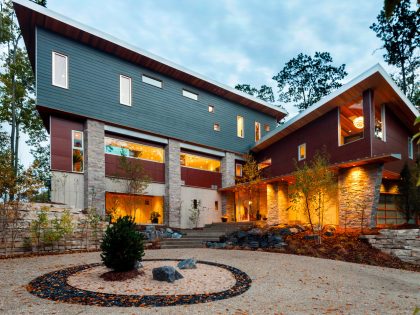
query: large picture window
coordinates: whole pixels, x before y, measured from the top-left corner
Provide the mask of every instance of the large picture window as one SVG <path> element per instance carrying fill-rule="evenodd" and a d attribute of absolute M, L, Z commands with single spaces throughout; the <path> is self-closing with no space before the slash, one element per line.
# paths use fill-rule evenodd
<path fill-rule="evenodd" d="M 377 225 L 395 225 L 402 224 L 406 223 L 404 216 L 402 212 L 398 210 L 396 203 L 396 198 L 398 198 L 398 195 L 392 194 L 385 194 L 381 193 L 379 199 L 378 207 L 377 212 Z"/>
<path fill-rule="evenodd" d="M 68 57 L 65 55 L 56 52 L 52 52 L 52 84 L 55 86 L 61 87 L 67 89 L 68 87 Z"/>
<path fill-rule="evenodd" d="M 105 137 L 105 153 L 115 155 L 141 159 L 162 163 L 164 162 L 164 152 L 163 148 L 151 146 L 146 145 L 113 138 Z"/>
<path fill-rule="evenodd" d="M 213 159 L 201 156 L 184 153 L 182 152 L 180 155 L 180 162 L 181 166 L 198 169 L 203 170 L 216 172 L 220 172 L 220 167 L 221 163 L 220 160 Z"/>
<path fill-rule="evenodd" d="M 358 140 L 363 138 L 364 134 L 364 123 L 363 103 L 362 98 L 355 101 L 345 105 L 341 105 L 339 108 L 339 146 L 344 145 Z"/>
<path fill-rule="evenodd" d="M 84 168 L 84 153 L 83 132 L 81 131 L 77 131 L 73 130 L 72 133 L 72 168 L 73 172 L 83 172 Z"/>

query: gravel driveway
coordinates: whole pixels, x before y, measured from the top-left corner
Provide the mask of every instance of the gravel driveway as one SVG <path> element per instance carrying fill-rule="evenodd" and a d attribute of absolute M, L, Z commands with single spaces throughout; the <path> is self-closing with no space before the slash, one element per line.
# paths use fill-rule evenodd
<path fill-rule="evenodd" d="M 96 262 L 100 261 L 99 253 L 92 253 L 0 260 L 0 314 L 7 314 L 153 314 L 157 313 L 162 314 L 412 314 L 416 305 L 420 307 L 420 273 L 300 256 L 271 253 L 246 251 L 199 249 L 147 250 L 144 258 L 185 258 L 194 257 L 198 259 L 226 264 L 236 267 L 247 273 L 253 281 L 250 289 L 240 296 L 216 302 L 186 306 L 179 306 L 155 308 L 104 308 L 58 303 L 40 299 L 26 292 L 25 285 L 32 279 L 42 274 L 69 266 Z"/>

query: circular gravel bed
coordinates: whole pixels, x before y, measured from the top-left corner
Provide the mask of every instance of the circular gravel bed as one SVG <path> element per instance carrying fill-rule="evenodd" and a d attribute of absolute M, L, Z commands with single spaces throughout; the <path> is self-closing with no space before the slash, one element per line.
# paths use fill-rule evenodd
<path fill-rule="evenodd" d="M 38 297 L 56 301 L 77 304 L 103 306 L 119 306 L 123 307 L 138 306 L 144 307 L 149 306 L 165 306 L 203 303 L 225 299 L 242 294 L 250 288 L 251 280 L 248 275 L 236 268 L 222 264 L 204 261 L 197 261 L 197 269 L 179 270 L 185 278 L 178 280 L 174 283 L 160 282 L 152 279 L 152 268 L 165 265 L 175 266 L 179 260 L 171 259 L 146 259 L 142 262 L 145 275 L 125 281 L 117 282 L 106 282 L 99 276 L 108 270 L 101 264 L 97 263 L 72 267 L 45 274 L 28 283 L 27 290 Z"/>

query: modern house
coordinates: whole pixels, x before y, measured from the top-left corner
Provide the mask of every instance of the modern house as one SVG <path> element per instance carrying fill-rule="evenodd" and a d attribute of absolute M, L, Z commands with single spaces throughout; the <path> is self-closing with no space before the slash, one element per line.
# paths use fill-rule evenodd
<path fill-rule="evenodd" d="M 52 200 L 79 208 L 94 207 L 101 212 L 118 211 L 121 215 L 134 207 L 137 223 L 151 223 L 150 213 L 160 213 L 159 222 L 174 227 L 189 227 L 189 210 L 198 204 L 202 206 L 200 225 L 220 221 L 221 215 L 227 215 L 230 221 L 255 220 L 262 217 L 274 224 L 305 220 L 302 216 L 288 211 L 288 186 L 293 180 L 294 160 L 304 164 L 323 146 L 328 151 L 332 166 L 338 172 L 339 193 L 331 201 L 328 219 L 331 224 L 341 224 L 340 213 L 360 211 L 353 204 L 366 203 L 371 225 L 401 223 L 389 194 L 394 192 L 400 169 L 405 161 L 413 162 L 415 148 L 411 140 L 415 130 L 413 123 L 418 112 L 378 64 L 296 117 L 278 127 L 278 123 L 286 114 L 282 109 L 205 77 L 26 0 L 14 0 L 14 6 L 36 79 L 37 108 L 50 135 L 51 145 Z M 260 186 L 257 200 L 247 200 L 235 187 L 235 176 L 242 175 L 243 155 L 253 151 L 266 177 Z M 141 164 L 152 181 L 141 196 L 131 194 L 120 165 L 122 154 L 133 164 Z M 351 221 L 357 225 L 356 215 Z"/>

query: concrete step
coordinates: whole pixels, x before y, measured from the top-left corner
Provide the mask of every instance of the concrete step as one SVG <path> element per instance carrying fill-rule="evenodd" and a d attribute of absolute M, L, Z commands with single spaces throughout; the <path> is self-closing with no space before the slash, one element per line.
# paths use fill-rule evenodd
<path fill-rule="evenodd" d="M 191 248 L 203 248 L 206 246 L 203 244 L 161 244 L 161 249 L 174 249 Z"/>
<path fill-rule="evenodd" d="M 177 242 L 161 242 L 160 245 L 180 245 L 184 246 L 191 245 L 201 245 L 205 244 L 205 241 L 188 241 L 182 242 L 184 241 L 181 241 Z"/>
<path fill-rule="evenodd" d="M 164 239 L 160 242 L 177 242 L 182 241 L 180 242 L 191 241 L 195 241 L 199 242 L 206 241 L 219 241 L 219 237 L 184 237 L 180 239 Z"/>

